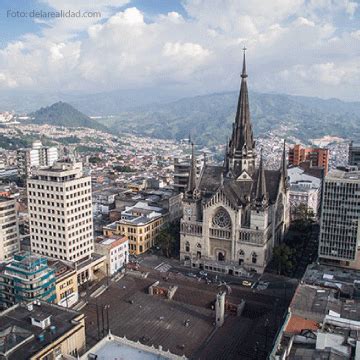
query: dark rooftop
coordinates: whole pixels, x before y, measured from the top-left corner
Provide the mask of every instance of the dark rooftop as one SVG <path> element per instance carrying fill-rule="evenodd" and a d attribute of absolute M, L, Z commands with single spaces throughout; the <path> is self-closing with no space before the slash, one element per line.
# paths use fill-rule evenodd
<path fill-rule="evenodd" d="M 18 304 L 0 313 L 0 358 L 5 357 L 9 360 L 27 359 L 35 354 L 48 345 L 57 338 L 70 330 L 75 326 L 71 321 L 75 319 L 81 314 L 73 310 L 64 308 L 60 306 L 39 301 L 40 305 L 33 305 L 33 310 L 29 310 L 26 306 Z M 31 317 L 40 320 L 48 317 L 51 316 L 51 326 L 55 326 L 55 331 L 51 332 L 49 328 L 43 329 L 31 324 Z M 40 334 L 44 336 L 42 341 L 38 340 Z M 4 353 L 10 354 L 4 357 Z"/>
<path fill-rule="evenodd" d="M 111 333 L 118 336 L 124 336 L 133 341 L 139 341 L 147 345 L 161 346 L 165 351 L 169 349 L 171 353 L 195 359 L 246 359 L 253 354 L 256 340 L 269 351 L 276 333 L 278 320 L 274 318 L 274 306 L 278 306 L 276 312 L 279 319 L 284 309 L 284 291 L 282 287 L 276 295 L 270 292 L 257 292 L 237 286 L 232 286 L 232 294 L 226 297 L 228 302 L 237 305 L 245 298 L 246 305 L 242 316 L 237 316 L 226 313 L 226 319 L 223 327 L 218 329 L 214 327 L 215 313 L 211 308 L 219 288 L 215 285 L 208 285 L 203 282 L 178 276 L 173 273 L 167 281 L 162 280 L 163 275 L 154 276 L 151 272 L 147 279 L 137 278 L 127 275 L 118 282 L 111 282 L 110 287 L 96 299 L 99 307 L 101 329 L 101 306 L 110 304 L 109 319 Z M 91 346 L 95 344 L 98 338 L 96 307 L 95 301 L 82 309 L 86 316 L 87 345 Z M 160 296 L 152 296 L 147 293 L 147 289 L 156 279 L 160 281 L 160 286 L 167 288 L 172 285 L 178 285 L 177 289 L 172 301 Z M 265 359 L 265 351 L 259 353 L 257 359 Z M 290 300 L 292 291 L 288 291 L 286 301 Z M 184 325 L 189 319 L 189 327 Z M 266 331 L 266 323 L 270 325 Z"/>

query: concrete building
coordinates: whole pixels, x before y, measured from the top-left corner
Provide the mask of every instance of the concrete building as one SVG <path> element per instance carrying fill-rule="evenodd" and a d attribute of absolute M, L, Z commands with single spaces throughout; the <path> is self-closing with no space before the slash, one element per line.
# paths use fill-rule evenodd
<path fill-rule="evenodd" d="M 101 188 L 93 192 L 93 207 L 94 213 L 95 215 L 99 214 L 103 214 L 105 215 L 109 214 L 110 211 L 115 208 L 115 197 L 119 194 L 120 190 L 120 189 L 113 188 L 115 189 L 103 189 Z"/>
<path fill-rule="evenodd" d="M 349 151 L 348 164 L 351 166 L 356 166 L 360 167 L 360 144 L 358 143 L 354 143 L 352 140 L 349 146 Z"/>
<path fill-rule="evenodd" d="M 18 172 L 19 176 L 24 178 L 28 177 L 31 173 L 33 169 L 37 168 L 46 167 L 53 165 L 58 159 L 58 149 L 55 147 L 49 147 L 43 146 L 39 139 L 32 144 L 32 148 L 28 149 L 21 149 L 17 151 L 17 160 Z"/>
<path fill-rule="evenodd" d="M 55 292 L 55 271 L 48 266 L 47 259 L 39 256 L 24 252 L 20 252 L 14 256 L 14 259 L 8 264 L 0 275 L 0 305 L 5 308 L 20 302 L 30 302 L 36 300 L 41 300 L 49 302 L 54 302 L 56 297 Z"/>
<path fill-rule="evenodd" d="M 117 235 L 125 235 L 129 242 L 129 253 L 138 255 L 145 252 L 155 244 L 155 240 L 160 230 L 164 223 L 163 209 L 161 208 L 150 206 L 144 202 L 139 202 L 132 207 L 126 207 L 124 211 L 122 211 L 120 220 L 103 227 L 103 232 L 105 236 L 110 237 Z"/>
<path fill-rule="evenodd" d="M 186 190 L 189 174 L 191 166 L 191 156 L 187 155 L 180 158 L 176 157 L 174 160 L 174 182 L 173 186 L 178 193 L 184 193 Z M 199 175 L 202 167 L 203 167 L 205 159 L 205 155 L 196 155 L 196 169 L 197 175 Z"/>
<path fill-rule="evenodd" d="M 312 167 L 316 167 L 323 168 L 326 175 L 328 171 L 329 157 L 329 150 L 321 148 L 308 148 L 302 147 L 299 143 L 293 146 L 295 147 L 290 148 L 288 154 L 288 159 L 289 165 L 297 166 L 306 161 L 310 161 Z"/>
<path fill-rule="evenodd" d="M 28 180 L 27 188 L 31 244 L 32 252 L 58 259 L 79 263 L 90 258 L 94 249 L 93 238 L 93 228 L 91 182 L 91 177 L 83 175 L 82 163 L 62 162 L 57 162 L 52 167 L 36 170 Z"/>
<path fill-rule="evenodd" d="M 305 170 L 300 167 L 292 167 L 288 169 L 288 179 L 290 187 L 289 195 L 290 203 L 290 210 L 291 216 L 293 216 L 297 207 L 302 204 L 306 206 L 307 208 L 312 210 L 315 216 L 318 214 L 320 205 L 321 193 L 322 180 L 318 177 L 308 174 Z"/>
<path fill-rule="evenodd" d="M 6 310 L 0 313 L 0 358 L 11 360 L 25 359 L 34 360 L 59 359 L 67 358 L 67 356 L 73 356 L 76 358 L 84 352 L 86 346 L 85 331 L 85 319 L 83 314 L 60 306 L 38 301 L 36 303 L 24 305 L 17 304 Z"/>
<path fill-rule="evenodd" d="M 99 359 L 110 359 L 110 358 L 126 360 L 186 360 L 186 356 L 180 356 L 173 354 L 168 350 L 167 351 L 163 350 L 161 346 L 157 348 L 143 344 L 139 342 L 132 341 L 124 337 L 115 336 L 110 333 L 95 345 L 80 358 L 80 360 L 87 360 L 94 356 Z"/>
<path fill-rule="evenodd" d="M 55 284 L 55 290 L 56 296 L 55 303 L 62 306 L 67 307 L 71 307 L 78 301 L 79 297 L 78 288 L 77 273 L 76 269 L 73 268 L 67 264 L 58 260 L 55 261 L 49 260 L 49 266 L 54 270 L 56 279 Z"/>
<path fill-rule="evenodd" d="M 0 196 L 0 263 L 8 261 L 14 256 L 14 254 L 20 250 L 19 231 L 18 221 L 16 209 L 16 201 L 7 197 Z"/>
<path fill-rule="evenodd" d="M 340 266 L 360 269 L 360 171 L 353 167 L 333 170 L 325 177 L 322 196 L 319 247 L 319 258 L 323 261 L 339 265 Z"/>
<path fill-rule="evenodd" d="M 258 169 L 255 165 L 256 151 L 251 124 L 245 58 L 244 54 L 243 70 L 241 76 L 241 88 L 232 136 L 227 146 L 223 166 L 217 166 L 205 164 L 199 177 L 196 176 L 196 168 L 195 157 L 193 148 L 192 162 L 186 191 L 183 202 L 184 214 L 181 221 L 180 236 L 180 259 L 192 267 L 238 275 L 251 271 L 262 273 L 272 256 L 272 251 L 274 247 L 282 242 L 283 236 L 288 227 L 289 221 L 289 206 L 285 144 L 280 169 L 270 170 L 264 168 L 262 155 Z"/>
<path fill-rule="evenodd" d="M 128 239 L 124 236 L 118 235 L 120 236 L 115 235 L 111 237 L 106 237 L 102 236 L 95 239 L 95 249 L 96 253 L 106 256 L 106 266 L 108 270 L 108 274 L 111 276 L 123 268 L 128 262 L 129 248 L 128 243 Z"/>
<path fill-rule="evenodd" d="M 128 190 L 122 192 L 116 196 L 115 201 L 116 206 L 113 213 L 117 213 L 123 211 L 127 205 L 129 207 L 134 205 L 138 202 L 146 202 L 150 206 L 158 207 L 164 209 L 167 214 L 163 214 L 167 221 L 172 222 L 180 219 L 182 215 L 182 194 L 171 188 L 164 188 L 160 189 L 148 189 L 139 192 L 135 192 Z"/>

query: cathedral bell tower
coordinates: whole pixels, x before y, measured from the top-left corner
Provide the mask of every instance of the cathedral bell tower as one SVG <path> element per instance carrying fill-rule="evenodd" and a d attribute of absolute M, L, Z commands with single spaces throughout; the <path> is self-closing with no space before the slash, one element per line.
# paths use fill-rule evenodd
<path fill-rule="evenodd" d="M 265 173 L 263 163 L 263 157 L 261 149 L 260 162 L 259 167 L 257 172 L 256 181 L 256 191 L 252 206 L 251 207 L 251 215 L 250 228 L 257 230 L 265 230 L 268 225 L 268 206 L 269 204 L 268 199 L 268 195 L 266 187 Z"/>
<path fill-rule="evenodd" d="M 197 221 L 199 217 L 199 210 L 200 212 L 199 206 L 200 204 L 196 178 L 197 174 L 196 158 L 195 154 L 194 145 L 195 144 L 191 143 L 192 151 L 189 171 L 189 175 L 187 187 L 184 197 L 184 214 L 187 221 Z"/>
<path fill-rule="evenodd" d="M 255 171 L 255 160 L 256 156 L 255 151 L 255 143 L 253 139 L 253 135 L 250 117 L 249 101 L 248 97 L 247 80 L 246 63 L 245 54 L 246 48 L 244 48 L 243 61 L 243 66 L 241 76 L 241 84 L 236 115 L 233 125 L 233 129 L 231 138 L 228 144 L 225 162 L 225 175 L 230 177 L 237 178 L 245 171 L 248 175 L 252 176 Z"/>

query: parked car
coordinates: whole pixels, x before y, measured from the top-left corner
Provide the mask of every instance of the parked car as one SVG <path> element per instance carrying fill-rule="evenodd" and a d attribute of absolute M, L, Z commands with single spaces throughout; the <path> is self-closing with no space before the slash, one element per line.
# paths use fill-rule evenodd
<path fill-rule="evenodd" d="M 187 273 L 186 272 L 186 276 L 194 278 L 198 277 L 195 275 L 197 274 L 195 274 L 191 272 Z"/>
<path fill-rule="evenodd" d="M 203 277 L 207 277 L 208 276 L 207 272 L 206 272 L 202 270 L 200 272 L 199 270 L 199 275 Z"/>
<path fill-rule="evenodd" d="M 248 287 L 250 287 L 252 284 L 253 283 L 246 280 L 244 280 L 243 282 L 242 280 L 242 285 Z"/>

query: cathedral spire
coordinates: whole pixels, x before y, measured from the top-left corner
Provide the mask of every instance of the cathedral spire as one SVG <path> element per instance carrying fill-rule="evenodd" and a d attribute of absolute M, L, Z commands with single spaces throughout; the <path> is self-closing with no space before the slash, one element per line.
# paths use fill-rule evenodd
<path fill-rule="evenodd" d="M 241 76 L 241 84 L 239 97 L 237 111 L 235 121 L 235 136 L 234 141 L 235 149 L 239 151 L 245 150 L 251 150 L 253 147 L 253 136 L 250 118 L 249 102 L 248 95 L 247 80 L 246 80 L 248 76 L 246 70 L 246 57 L 245 53 L 246 49 L 244 46 L 243 51 L 243 66 Z"/>
<path fill-rule="evenodd" d="M 281 164 L 280 170 L 284 181 L 284 185 L 286 185 L 287 180 L 288 176 L 287 171 L 286 151 L 286 141 L 284 138 L 283 149 Z"/>
<path fill-rule="evenodd" d="M 191 195 L 194 190 L 196 186 L 196 162 L 194 148 L 194 143 L 191 143 L 192 148 L 191 165 L 190 163 L 189 176 L 187 190 L 187 191 Z"/>
<path fill-rule="evenodd" d="M 245 46 L 243 49 L 243 66 L 242 71 L 241 78 L 247 78 L 248 74 L 247 76 L 246 69 L 246 64 L 245 51 L 247 50 Z"/>
<path fill-rule="evenodd" d="M 263 159 L 262 148 L 261 150 L 260 161 L 257 178 L 256 189 L 256 196 L 255 200 L 257 205 L 263 205 L 266 200 L 266 185 L 264 168 L 263 163 Z"/>
<path fill-rule="evenodd" d="M 229 145 L 230 141 L 227 137 L 226 144 L 226 145 L 224 157 L 224 167 L 226 174 L 229 170 Z"/>
<path fill-rule="evenodd" d="M 232 136 L 230 142 L 229 156 L 232 160 L 230 163 L 235 176 L 239 175 L 244 169 L 250 173 L 253 173 L 255 168 L 255 144 L 253 139 L 253 135 L 250 117 L 249 98 L 248 93 L 247 82 L 246 53 L 245 54 L 246 49 L 244 46 L 243 51 L 243 62 L 241 76 L 241 84 L 235 120 L 233 126 Z"/>

